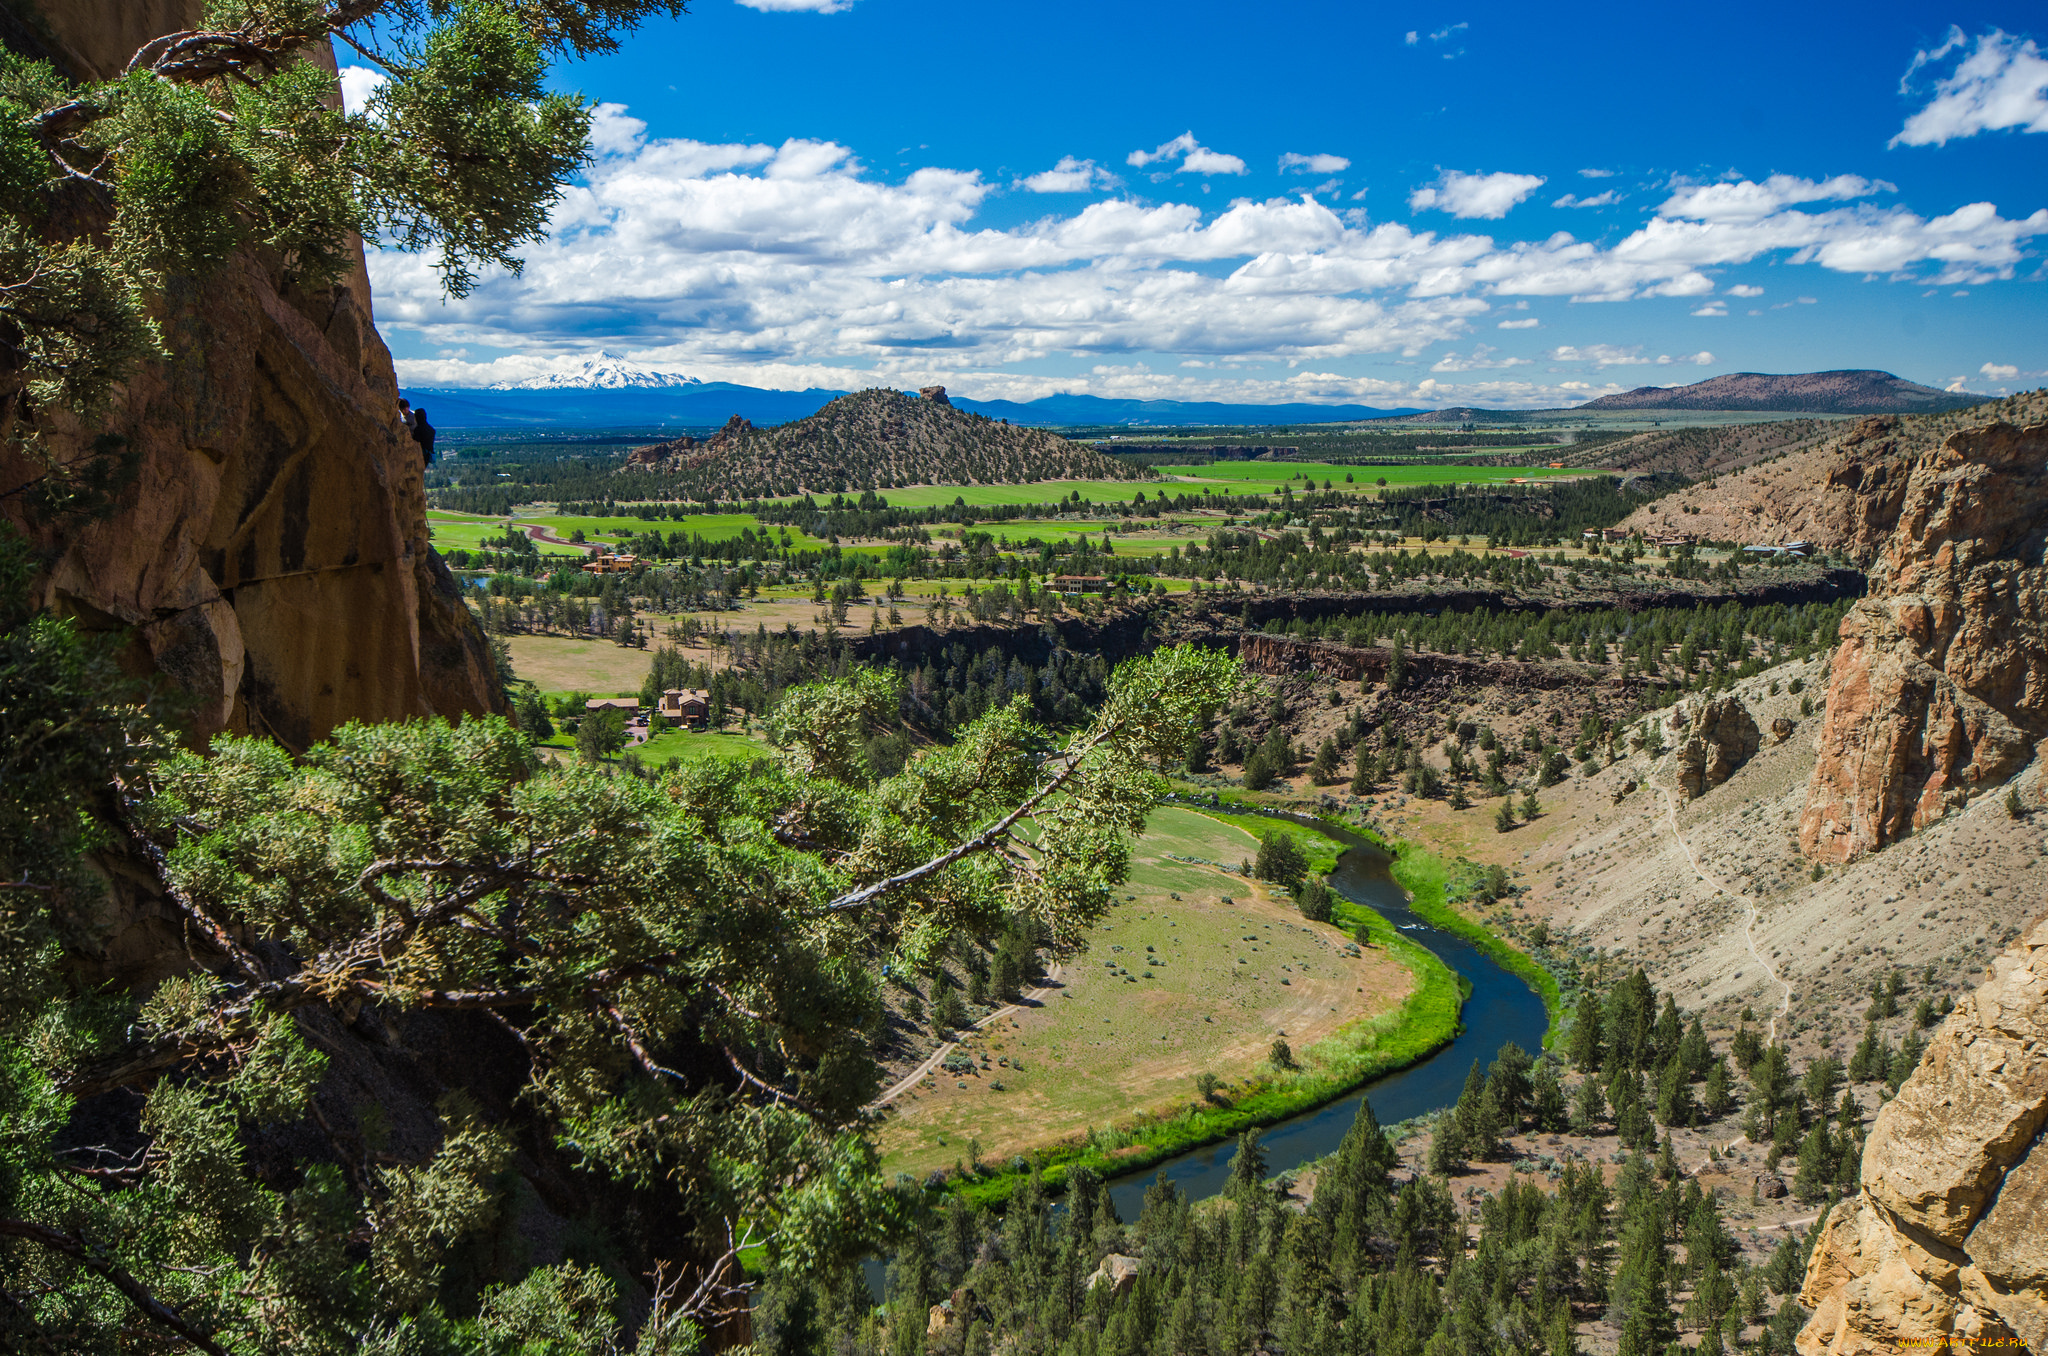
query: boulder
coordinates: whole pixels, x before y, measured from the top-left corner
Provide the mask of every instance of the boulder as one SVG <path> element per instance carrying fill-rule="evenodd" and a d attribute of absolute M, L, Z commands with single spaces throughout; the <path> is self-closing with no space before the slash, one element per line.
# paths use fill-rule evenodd
<path fill-rule="evenodd" d="M 1782 744 L 1790 738 L 1795 729 L 1795 722 L 1788 718 L 1780 717 L 1773 720 L 1772 725 L 1772 733 L 1775 743 Z"/>
<path fill-rule="evenodd" d="M 1760 1199 L 1779 1199 L 1787 1196 L 1787 1187 L 1782 1178 L 1770 1173 L 1760 1173 L 1755 1176 L 1753 1186 L 1754 1194 Z"/>
<path fill-rule="evenodd" d="M 1692 799 L 1719 785 L 1761 748 L 1761 731 L 1745 706 L 1730 694 L 1692 703 L 1680 703 L 1667 720 L 1676 746 L 1677 776 L 1680 788 Z"/>
<path fill-rule="evenodd" d="M 1957 432 L 1913 466 L 1893 528 L 1871 573 L 1869 593 L 1845 617 L 1830 671 L 1816 764 L 1800 826 L 1801 849 L 1819 860 L 1842 863 L 1903 837 L 2006 782 L 2032 759 L 2034 746 L 2048 735 L 2048 564 L 2042 559 L 2048 520 L 2048 425 L 1996 424 Z"/>
<path fill-rule="evenodd" d="M 1935 1350 L 1944 1341 L 2048 1350 L 2048 1232 L 2040 1224 L 2048 1203 L 2048 1149 L 2042 1146 L 2048 1119 L 2048 919 L 1995 960 L 1985 984 L 1959 1004 L 1935 1036 L 1917 1069 L 1875 1119 L 1863 1154 L 1859 1191 L 1832 1211 L 1809 1264 L 1800 1299 L 1814 1313 L 1797 1341 L 1802 1356 L 1838 1356 L 1913 1348 Z"/>
<path fill-rule="evenodd" d="M 1108 1284 L 1113 1295 L 1122 1296 L 1136 1284 L 1140 1269 L 1139 1259 L 1114 1253 L 1106 1256 L 1086 1283 L 1086 1288 L 1091 1291 L 1099 1284 Z"/>

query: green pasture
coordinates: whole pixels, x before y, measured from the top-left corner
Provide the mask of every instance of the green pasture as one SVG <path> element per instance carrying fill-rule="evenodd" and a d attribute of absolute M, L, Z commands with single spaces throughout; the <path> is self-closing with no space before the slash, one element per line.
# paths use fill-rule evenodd
<path fill-rule="evenodd" d="M 1231 483 L 1233 493 L 1245 492 L 1235 487 L 1275 487 L 1306 474 L 1313 477 L 1318 488 L 1328 479 L 1336 490 L 1354 493 L 1370 492 L 1382 487 L 1377 482 L 1384 477 L 1387 488 L 1448 484 L 1479 484 L 1588 475 L 1586 469 L 1537 467 L 1483 467 L 1464 465 L 1349 466 L 1312 462 L 1264 462 L 1246 461 L 1156 467 L 1161 473 L 1196 482 Z M 1346 474 L 1353 477 L 1351 484 L 1345 481 Z"/>
<path fill-rule="evenodd" d="M 1178 807 L 1158 807 L 1151 813 L 1118 904 L 1089 934 L 1087 951 L 1062 959 L 1059 983 L 1048 998 L 987 1027 L 969 1042 L 973 1071 L 938 1071 L 896 1102 L 877 1142 L 889 1171 L 925 1172 L 954 1165 L 974 1138 L 995 1163 L 1066 1140 L 1085 1141 L 1114 1158 L 1134 1142 L 1108 1130 L 1170 1107 L 1176 1113 L 1197 1096 L 1195 1077 L 1212 1072 L 1247 1097 L 1275 1072 L 1265 1062 L 1275 1030 L 1286 1030 L 1301 1050 L 1303 1066 L 1329 1074 L 1368 1049 L 1377 1054 L 1399 1024 L 1396 1014 L 1418 986 L 1412 969 L 1382 948 L 1358 953 L 1347 930 L 1304 921 L 1287 895 L 1210 865 L 1243 856 L 1251 841 L 1231 826 Z"/>

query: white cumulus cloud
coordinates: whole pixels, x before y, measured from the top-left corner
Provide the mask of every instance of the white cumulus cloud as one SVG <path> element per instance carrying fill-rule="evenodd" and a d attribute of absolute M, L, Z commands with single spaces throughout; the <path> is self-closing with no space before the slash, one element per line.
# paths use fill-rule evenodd
<path fill-rule="evenodd" d="M 1590 179 L 1601 179 L 1614 177 L 1617 171 L 1599 168 L 1582 168 L 1576 172 L 1582 177 Z"/>
<path fill-rule="evenodd" d="M 1150 151 L 1134 150 L 1126 157 L 1126 164 L 1140 168 L 1177 159 L 1181 161 L 1177 172 L 1206 174 L 1243 174 L 1248 171 L 1245 162 L 1240 157 L 1214 151 L 1200 144 L 1190 130 Z"/>
<path fill-rule="evenodd" d="M 1333 154 L 1323 153 L 1310 154 L 1287 152 L 1280 155 L 1278 164 L 1281 172 L 1288 173 L 1325 175 L 1338 173 L 1348 168 L 1352 162 L 1347 158 Z"/>
<path fill-rule="evenodd" d="M 647 125 L 645 121 L 628 115 L 626 106 L 618 103 L 600 103 L 592 109 L 590 142 L 593 149 L 602 155 L 626 155 L 637 151 L 644 142 Z"/>
<path fill-rule="evenodd" d="M 1967 45 L 1970 49 L 1949 74 L 1936 81 L 1934 97 L 1907 120 L 1890 145 L 1939 145 L 1986 131 L 2015 129 L 2035 133 L 2048 132 L 2048 62 L 2032 39 L 2022 38 L 1994 29 L 1970 42 L 1958 28 L 1951 28 L 1948 37 L 1938 48 L 1917 52 L 1901 85 L 1901 93 L 1910 92 L 1912 78 L 1920 69 L 1941 61 Z"/>
<path fill-rule="evenodd" d="M 811 12 L 823 14 L 833 14 L 848 11 L 852 6 L 854 0 L 735 0 L 742 6 L 764 12 Z"/>
<path fill-rule="evenodd" d="M 1462 357 L 1456 352 L 1449 352 L 1429 369 L 1434 372 L 1453 373 L 1485 369 L 1499 369 L 1529 364 L 1531 360 L 1522 358 L 1497 358 L 1498 348 L 1481 343 L 1475 346 L 1469 357 Z"/>
<path fill-rule="evenodd" d="M 1726 317 L 1729 313 L 1725 303 L 1717 299 L 1708 301 L 1690 313 L 1693 317 Z"/>
<path fill-rule="evenodd" d="M 1034 193 L 1066 193 L 1085 192 L 1097 187 L 1108 188 L 1116 185 L 1116 177 L 1090 160 L 1064 155 L 1053 168 L 1018 180 L 1020 186 Z"/>
<path fill-rule="evenodd" d="M 2011 381 L 2019 376 L 2019 368 L 2015 365 L 1985 362 L 1980 369 L 1981 375 L 1994 381 Z"/>
<path fill-rule="evenodd" d="M 1596 195 L 1581 197 L 1571 194 L 1567 194 L 1555 200 L 1553 206 L 1561 208 L 1590 208 L 1611 205 L 1619 200 L 1618 196 L 1612 189 Z"/>
<path fill-rule="evenodd" d="M 1464 363 L 1509 364 L 1473 347 L 1477 328 L 1536 329 L 1528 299 L 1713 298 L 1721 271 L 1754 262 L 1950 287 L 2012 277 L 2035 236 L 2048 235 L 2048 209 L 2015 222 L 1984 202 L 1927 219 L 1900 207 L 1785 208 L 1741 221 L 1657 216 L 1619 240 L 1583 240 L 1563 231 L 1535 239 L 1377 221 L 1302 194 L 1204 208 L 1196 203 L 1089 199 L 1026 221 L 994 226 L 983 215 L 997 187 L 977 170 L 928 166 L 885 177 L 837 142 L 719 143 L 651 137 L 627 109 L 612 105 L 597 119 L 602 152 L 564 193 L 519 277 L 490 270 L 467 299 L 445 300 L 429 259 L 386 249 L 370 256 L 379 324 L 417 354 L 402 367 L 408 383 L 484 384 L 538 373 L 464 358 L 456 351 L 514 353 L 538 363 L 609 348 L 647 366 L 770 387 L 946 384 L 972 394 L 1043 395 L 1094 364 L 1111 369 L 1072 389 L 1173 398 L 1343 399 L 1419 404 L 1454 399 L 1445 387 L 1369 387 L 1332 369 L 1372 354 L 1418 358 L 1453 345 Z M 1586 381 L 1458 391 L 1465 404 L 1558 404 L 1599 394 Z M 1547 358 L 1582 371 L 1658 360 L 1639 349 L 1595 345 L 1549 351 Z M 1045 174 L 1102 172 L 1072 156 Z M 1139 373 L 1132 363 L 1156 355 L 1159 372 Z M 1191 134 L 1166 167 L 1200 147 Z"/>
<path fill-rule="evenodd" d="M 1764 295 L 1763 287 L 1747 284 L 1734 284 L 1726 289 L 1730 295 L 1740 298 L 1752 298 Z"/>
<path fill-rule="evenodd" d="M 384 72 L 358 65 L 348 65 L 340 67 L 339 78 L 345 112 L 361 113 L 372 95 L 390 79 Z"/>
<path fill-rule="evenodd" d="M 1546 181 L 1544 177 L 1503 172 L 1470 174 L 1454 170 L 1443 172 L 1436 184 L 1417 189 L 1408 197 L 1412 211 L 1440 210 L 1463 219 L 1498 219 L 1524 200 Z"/>
<path fill-rule="evenodd" d="M 1818 181 L 1777 174 L 1763 181 L 1739 180 L 1682 188 L 1658 208 L 1660 215 L 1713 221 L 1746 222 L 1760 220 L 1793 205 L 1821 201 L 1853 200 L 1896 191 L 1895 186 L 1882 180 L 1869 180 L 1851 174 Z"/>

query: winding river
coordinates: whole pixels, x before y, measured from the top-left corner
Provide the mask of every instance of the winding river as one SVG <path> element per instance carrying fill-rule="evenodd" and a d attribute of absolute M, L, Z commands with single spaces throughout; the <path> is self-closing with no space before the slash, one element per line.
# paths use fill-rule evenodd
<path fill-rule="evenodd" d="M 1425 924 L 1408 910 L 1406 893 L 1389 875 L 1390 856 L 1375 844 L 1325 820 L 1315 820 L 1317 830 L 1347 845 L 1329 879 L 1330 886 L 1350 901 L 1371 908 L 1438 957 L 1471 985 L 1462 1013 L 1463 1029 L 1449 1044 L 1417 1064 L 1374 1080 L 1346 1097 L 1265 1128 L 1260 1135 L 1270 1174 L 1291 1170 L 1335 1151 L 1354 1120 L 1361 1100 L 1369 1096 L 1378 1120 L 1387 1125 L 1454 1104 L 1475 1058 L 1484 1069 L 1503 1045 L 1513 1041 L 1533 1054 L 1539 1052 L 1549 1019 L 1539 994 L 1468 941 Z M 1137 1219 L 1145 1190 L 1161 1173 L 1192 1199 L 1217 1194 L 1226 1182 L 1236 1143 L 1228 1142 L 1200 1148 L 1112 1181 L 1112 1196 L 1121 1219 Z"/>

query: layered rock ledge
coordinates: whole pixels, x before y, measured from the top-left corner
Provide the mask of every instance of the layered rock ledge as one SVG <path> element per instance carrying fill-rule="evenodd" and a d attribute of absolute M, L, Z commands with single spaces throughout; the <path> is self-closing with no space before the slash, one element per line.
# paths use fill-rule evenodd
<path fill-rule="evenodd" d="M 1956 1007 L 1895 1099 L 1878 1112 L 1863 1155 L 1859 1192 L 1833 1209 L 1809 1264 L 1800 1300 L 1815 1312 L 1797 1341 L 1802 1356 L 1834 1356 L 1989 1347 L 2048 1349 L 2048 1150 L 2042 1146 L 2048 1118 L 2048 918 L 1993 962 L 1987 981 Z"/>

